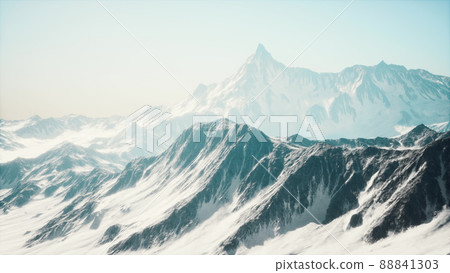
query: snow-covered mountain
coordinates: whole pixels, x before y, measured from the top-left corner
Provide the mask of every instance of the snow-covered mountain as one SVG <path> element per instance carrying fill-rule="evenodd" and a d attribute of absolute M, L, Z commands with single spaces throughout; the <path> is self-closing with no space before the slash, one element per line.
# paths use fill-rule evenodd
<path fill-rule="evenodd" d="M 200 103 L 191 98 L 163 110 L 171 113 L 172 141 L 156 154 L 151 155 L 126 143 L 127 118 L 122 117 L 94 118 L 72 115 L 59 118 L 41 118 L 37 116 L 18 121 L 0 120 L 0 254 L 27 253 L 115 254 L 130 253 L 175 254 L 245 254 L 250 253 L 299 254 L 369 254 L 450 254 L 450 135 L 448 131 L 450 118 L 450 77 L 431 75 L 423 70 L 408 70 L 401 66 L 382 63 L 372 67 L 357 65 L 336 73 L 317 73 L 307 69 L 287 67 L 276 61 L 261 44 L 257 50 L 236 73 L 221 83 L 198 87 L 193 93 Z M 277 138 L 279 124 L 267 122 L 256 128 L 242 122 L 244 114 L 254 121 L 261 115 L 297 115 L 299 123 L 291 125 L 288 139 Z M 304 138 L 298 135 L 301 122 L 305 115 L 313 115 L 325 137 L 325 141 Z M 192 115 L 202 115 L 237 116 L 236 123 L 225 119 L 193 127 Z M 217 130 L 224 132 L 223 137 L 213 137 L 209 132 Z M 200 142 L 193 141 L 194 136 L 200 136 Z"/>
<path fill-rule="evenodd" d="M 198 253 L 202 254 L 267 253 L 287 254 L 294 253 L 402 253 L 450 254 L 450 170 L 450 139 L 448 133 L 437 133 L 422 125 L 402 136 L 393 138 L 346 140 L 324 143 L 280 141 L 263 134 L 267 141 L 262 143 L 254 137 L 246 138 L 255 132 L 246 125 L 237 125 L 236 142 L 229 142 L 229 136 L 234 133 L 235 124 L 227 121 L 205 124 L 199 132 L 197 127 L 185 130 L 167 150 L 157 156 L 137 158 L 129 163 L 120 171 L 111 163 L 116 161 L 90 149 L 71 144 L 63 144 L 33 159 L 17 159 L 0 165 L 0 253 L 155 253 Z M 209 138 L 207 133 L 218 128 L 224 131 L 224 137 Z M 193 136 L 200 132 L 201 142 L 193 142 Z"/>
<path fill-rule="evenodd" d="M 106 118 L 90 118 L 78 115 L 70 115 L 59 118 L 42 118 L 37 115 L 25 120 L 17 120 L 9 121 L 0 119 L 0 162 L 6 162 L 11 161 L 17 158 L 34 158 L 44 153 L 56 148 L 65 143 L 69 143 L 93 150 L 111 156 L 117 156 L 115 163 L 123 166 L 132 159 L 141 156 L 148 154 L 140 149 L 134 148 L 126 143 L 125 135 L 126 125 L 126 118 L 117 116 Z"/>
<path fill-rule="evenodd" d="M 289 124 L 288 130 L 290 135 L 298 133 L 305 115 L 313 115 L 326 139 L 391 137 L 406 133 L 418 125 L 423 124 L 438 132 L 445 132 L 449 130 L 450 114 L 450 77 L 434 75 L 424 70 L 407 70 L 404 66 L 386 64 L 382 62 L 375 66 L 354 65 L 338 73 L 319 73 L 303 68 L 287 67 L 274 59 L 264 46 L 259 45 L 256 51 L 241 67 L 234 75 L 217 84 L 199 85 L 193 93 L 198 101 L 190 97 L 176 105 L 159 107 L 172 114 L 168 120 L 172 128 L 172 135 L 168 143 L 172 143 L 183 131 L 192 126 L 194 115 L 215 115 L 219 117 L 235 116 L 238 123 L 244 123 L 242 116 L 246 116 L 254 122 L 261 116 L 266 117 L 258 129 L 273 137 L 280 136 L 279 123 L 270 121 L 269 115 L 289 115 L 297 116 L 297 122 Z M 0 162 L 6 162 L 18 157 L 35 157 L 66 141 L 78 145 L 115 153 L 121 153 L 126 161 L 146 154 L 136 148 L 129 157 L 129 149 L 124 138 L 126 123 L 126 117 L 92 118 L 76 115 L 71 115 L 59 118 L 42 118 L 34 116 L 26 120 L 16 121 L 0 120 Z M 166 146 L 158 148 L 158 152 L 165 150 Z"/>
<path fill-rule="evenodd" d="M 175 129 L 183 130 L 192 125 L 192 114 L 211 114 L 223 116 L 232 115 L 249 115 L 253 120 L 262 115 L 298 115 L 298 124 L 291 124 L 290 135 L 298 132 L 301 122 L 306 115 L 313 115 L 320 126 L 326 138 L 340 138 L 375 137 L 379 136 L 390 137 L 398 135 L 420 124 L 435 125 L 434 129 L 444 130 L 450 120 L 450 77 L 434 75 L 424 70 L 409 70 L 399 65 L 390 65 L 382 62 L 374 66 L 355 65 L 337 73 L 317 73 L 308 69 L 292 67 L 287 67 L 274 59 L 264 46 L 259 45 L 256 51 L 235 74 L 220 83 L 208 85 L 199 85 L 193 94 L 198 99 L 199 103 L 190 97 L 186 100 L 168 109 L 173 115 L 172 123 Z M 271 136 L 278 136 L 278 124 L 264 124 L 259 128 Z"/>

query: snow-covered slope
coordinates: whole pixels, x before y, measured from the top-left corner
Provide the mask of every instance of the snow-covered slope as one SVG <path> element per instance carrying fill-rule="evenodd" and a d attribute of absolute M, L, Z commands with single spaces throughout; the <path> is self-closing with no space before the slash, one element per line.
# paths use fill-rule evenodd
<path fill-rule="evenodd" d="M 403 133 L 402 128 L 412 128 L 420 124 L 436 124 L 450 121 L 450 77 L 434 75 L 424 70 L 409 70 L 399 65 L 390 65 L 382 62 L 374 66 L 355 65 L 337 73 L 317 73 L 308 69 L 292 67 L 287 67 L 273 58 L 261 44 L 256 51 L 235 74 L 220 83 L 208 85 L 199 85 L 194 94 L 199 103 L 190 98 L 168 109 L 173 115 L 174 129 L 183 130 L 190 126 L 193 114 L 236 115 L 248 115 L 254 120 L 261 115 L 298 115 L 298 124 L 291 124 L 290 134 L 297 133 L 305 115 L 313 115 L 318 122 L 326 138 L 392 137 Z M 272 136 L 278 136 L 278 125 L 265 122 L 260 129 Z"/>
<path fill-rule="evenodd" d="M 450 254 L 450 134 L 447 129 L 450 118 L 450 77 L 433 75 L 423 70 L 408 70 L 401 66 L 382 63 L 372 67 L 357 65 L 336 73 L 318 73 L 302 68 L 288 68 L 274 60 L 261 44 L 257 50 L 236 73 L 221 83 L 198 87 L 194 94 L 200 102 L 190 99 L 164 110 L 171 112 L 172 138 L 171 145 L 159 154 L 151 157 L 143 151 L 127 144 L 125 137 L 126 117 L 94 118 L 73 115 L 43 119 L 37 116 L 21 121 L 0 120 L 0 254 L 25 253 L 119 254 L 126 253 L 202 254 L 267 253 L 285 254 L 298 253 L 344 253 Z M 260 115 L 297 115 L 299 122 L 290 127 L 290 136 L 286 141 L 277 139 L 279 124 L 263 123 L 260 131 L 242 123 L 240 115 L 248 115 L 253 121 Z M 299 142 L 296 137 L 304 115 L 314 115 L 327 140 L 321 142 L 304 138 Z M 237 115 L 238 125 L 226 120 L 205 124 L 200 128 L 192 127 L 192 116 L 200 114 Z M 212 138 L 205 132 L 221 129 L 226 137 Z M 201 142 L 193 142 L 194 134 L 200 134 Z M 255 138 L 259 133 L 267 140 L 262 142 Z M 237 142 L 228 141 L 236 133 Z"/>
<path fill-rule="evenodd" d="M 429 128 L 438 132 L 445 132 L 450 131 L 450 123 L 448 120 L 447 122 L 437 123 L 428 125 Z"/>
<path fill-rule="evenodd" d="M 375 145 L 357 145 L 353 147 L 339 144 L 316 143 L 307 147 L 266 137 L 268 142 L 259 142 L 254 136 L 245 142 L 247 134 L 253 134 L 247 125 L 239 125 L 237 129 L 237 142 L 230 142 L 227 136 L 233 133 L 233 123 L 222 121 L 205 125 L 202 130 L 200 143 L 192 141 L 196 128 L 187 129 L 164 153 L 154 157 L 134 159 L 119 172 L 101 154 L 73 145 L 63 145 L 35 159 L 19 159 L 0 165 L 2 189 L 0 193 L 0 253 L 207 253 L 211 254 L 226 253 L 320 253 L 326 248 L 328 253 L 367 253 L 385 251 L 397 253 L 449 253 L 450 158 L 450 139 L 441 133 L 435 138 L 422 138 L 432 130 L 419 126 L 408 135 L 394 140 L 402 144 L 404 139 L 415 140 L 410 147 L 382 148 Z M 205 133 L 220 127 L 225 133 L 225 138 L 208 138 Z M 402 249 L 395 244 L 404 242 L 413 237 L 417 248 Z"/>
<path fill-rule="evenodd" d="M 261 116 L 266 117 L 259 129 L 272 137 L 280 136 L 279 123 L 270 121 L 269 115 L 297 115 L 298 122 L 289 124 L 289 136 L 298 133 L 305 115 L 313 115 L 326 139 L 392 137 L 405 133 L 421 123 L 438 132 L 445 132 L 449 130 L 450 113 L 450 77 L 434 75 L 424 70 L 410 70 L 398 65 L 389 65 L 383 62 L 375 66 L 354 65 L 338 73 L 318 73 L 304 68 L 288 67 L 274 59 L 264 46 L 259 45 L 255 53 L 248 58 L 235 74 L 221 82 L 207 86 L 200 84 L 193 93 L 199 102 L 190 97 L 176 105 L 160 107 L 172 114 L 168 121 L 172 128 L 172 136 L 168 143 L 172 143 L 183 131 L 193 125 L 193 115 L 237 116 L 236 121 L 243 124 L 243 116 L 248 116 L 254 122 Z M 35 157 L 66 141 L 74 144 L 109 152 L 128 154 L 129 148 L 125 143 L 124 132 L 126 124 L 126 117 L 116 117 L 96 119 L 73 115 L 60 118 L 42 118 L 36 116 L 20 121 L 12 121 L 0 120 L 0 162 L 6 162 L 19 157 Z M 128 160 L 144 154 L 135 149 L 133 155 L 124 159 Z M 159 148 L 158 152 L 164 150 L 165 146 Z"/>
<path fill-rule="evenodd" d="M 18 120 L 14 121 L 0 120 L 0 162 L 7 162 L 19 158 L 33 158 L 58 147 L 65 143 L 69 143 L 93 150 L 102 153 L 120 157 L 116 162 L 124 165 L 134 158 L 147 154 L 139 149 L 135 149 L 126 143 L 125 134 L 126 118 L 120 117 L 98 118 L 92 118 L 76 115 L 69 115 L 59 118 L 49 118 L 43 119 L 38 116 L 34 116 L 25 120 Z"/>

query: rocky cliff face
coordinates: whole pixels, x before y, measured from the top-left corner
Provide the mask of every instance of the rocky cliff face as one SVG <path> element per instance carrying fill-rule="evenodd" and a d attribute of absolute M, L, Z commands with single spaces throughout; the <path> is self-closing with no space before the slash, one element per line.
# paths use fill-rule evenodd
<path fill-rule="evenodd" d="M 235 253 L 240 248 L 250 248 L 263 245 L 266 241 L 313 224 L 324 227 L 336 219 L 345 219 L 346 233 L 360 227 L 366 228 L 360 240 L 367 243 L 374 243 L 386 237 L 393 237 L 410 228 L 432 221 L 435 216 L 449 207 L 450 194 L 450 138 L 445 134 L 437 133 L 421 125 L 405 135 L 397 138 L 331 140 L 319 143 L 305 139 L 303 145 L 288 141 L 279 141 L 266 136 L 267 142 L 260 142 L 252 136 L 253 132 L 247 125 L 237 125 L 236 131 L 233 123 L 225 121 L 203 125 L 200 132 L 193 128 L 188 129 L 163 153 L 155 157 L 135 159 L 118 172 L 97 153 L 71 145 L 66 145 L 32 160 L 17 160 L 0 165 L 2 187 L 11 190 L 0 196 L 1 219 L 5 221 L 21 209 L 31 208 L 40 202 L 49 202 L 55 208 L 52 213 L 35 216 L 40 224 L 28 228 L 22 247 L 26 249 L 38 249 L 42 245 L 57 244 L 84 236 L 89 237 L 88 248 L 115 254 L 131 251 L 151 251 L 155 253 L 173 243 L 182 242 L 194 234 L 201 233 L 208 246 L 201 247 L 201 253 Z M 222 137 L 207 137 L 207 131 L 222 131 Z M 199 132 L 201 141 L 194 143 L 193 136 Z M 80 173 L 80 166 L 90 169 Z M 237 141 L 229 142 L 234 133 Z"/>

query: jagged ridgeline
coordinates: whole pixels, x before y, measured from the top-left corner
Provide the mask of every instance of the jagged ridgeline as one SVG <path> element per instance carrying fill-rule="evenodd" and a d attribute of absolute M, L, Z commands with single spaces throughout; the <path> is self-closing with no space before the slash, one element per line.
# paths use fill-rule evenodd
<path fill-rule="evenodd" d="M 17 159 L 0 165 L 0 210 L 1 232 L 7 231 L 15 238 L 0 247 L 1 252 L 52 253 L 57 249 L 69 253 L 200 253 L 204 254 L 267 253 L 308 253 L 337 243 L 335 238 L 354 254 L 363 253 L 365 248 L 379 246 L 379 242 L 401 240 L 402 236 L 413 234 L 419 246 L 437 245 L 436 253 L 448 253 L 450 182 L 450 139 L 448 133 L 438 133 L 421 124 L 401 137 L 389 138 L 327 140 L 323 142 L 304 139 L 295 143 L 295 135 L 284 141 L 271 138 L 261 132 L 267 141 L 262 142 L 252 137 L 256 129 L 226 121 L 203 124 L 200 130 L 192 128 L 185 130 L 167 150 L 157 156 L 137 158 L 118 171 L 117 166 L 109 163 L 115 159 L 73 144 L 62 145 L 34 159 Z M 223 131 L 222 137 L 207 137 L 205 131 Z M 346 253 L 346 249 L 339 247 L 329 251 L 337 254 Z M 199 142 L 192 141 L 198 132 L 201 136 Z M 236 133 L 236 141 L 231 142 L 229 135 Z"/>
<path fill-rule="evenodd" d="M 221 82 L 207 85 L 199 85 L 193 94 L 199 100 L 202 107 L 196 107 L 197 103 L 190 96 L 184 101 L 168 109 L 175 117 L 170 121 L 178 128 L 187 128 L 184 120 L 193 114 L 240 115 L 248 115 L 254 117 L 273 115 L 298 115 L 301 119 L 306 115 L 313 115 L 324 131 L 326 138 L 372 138 L 381 136 L 392 137 L 405 133 L 404 127 L 412 128 L 422 123 L 439 131 L 449 130 L 450 104 L 450 80 L 448 76 L 435 75 L 422 69 L 408 69 L 400 65 L 388 64 L 382 61 L 375 66 L 355 65 L 334 73 L 319 73 L 306 68 L 286 66 L 275 59 L 262 44 L 257 49 L 235 73 Z M 270 136 L 276 136 L 278 132 L 278 123 L 273 126 L 264 122 L 260 129 Z M 298 128 L 292 127 L 291 135 L 298 132 Z"/>

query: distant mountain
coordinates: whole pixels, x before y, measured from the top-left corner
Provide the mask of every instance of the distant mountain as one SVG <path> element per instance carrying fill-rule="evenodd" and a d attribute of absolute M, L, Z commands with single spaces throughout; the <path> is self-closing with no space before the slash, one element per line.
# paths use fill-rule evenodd
<path fill-rule="evenodd" d="M 125 164 L 129 161 L 139 156 L 148 155 L 145 151 L 133 147 L 127 144 L 125 138 L 126 118 L 120 117 L 98 118 L 90 118 L 78 115 L 70 115 L 58 118 L 42 118 L 37 115 L 25 120 L 1 120 L 0 125 L 0 162 L 7 162 L 15 159 L 19 157 L 26 158 L 33 158 L 58 147 L 65 143 L 70 143 L 99 152 L 106 154 L 115 155 L 121 158 L 118 162 Z"/>
<path fill-rule="evenodd" d="M 413 232 L 413 248 L 403 249 L 400 253 L 449 253 L 450 185 L 450 139 L 448 135 L 437 133 L 423 126 L 418 126 L 408 134 L 392 139 L 383 139 L 379 144 L 394 143 L 390 148 L 357 140 L 365 145 L 349 145 L 345 142 L 315 143 L 307 147 L 271 138 L 261 133 L 268 141 L 260 142 L 254 137 L 246 138 L 257 130 L 241 124 L 234 131 L 234 122 L 220 121 L 184 131 L 170 147 L 160 155 L 148 158 L 136 158 L 119 171 L 101 164 L 109 161 L 97 153 L 72 145 L 64 145 L 37 158 L 28 160 L 19 159 L 0 165 L 4 193 L 0 192 L 0 234 L 9 233 L 8 238 L 1 238 L 0 253 L 54 253 L 57 248 L 59 253 L 107 253 L 114 254 L 138 251 L 148 253 L 206 253 L 210 254 L 259 253 L 313 253 L 325 248 L 332 253 L 346 253 L 346 249 L 355 254 L 368 253 L 389 253 L 395 244 Z M 224 137 L 208 138 L 207 133 L 220 128 L 224 133 Z M 201 134 L 200 142 L 192 142 L 194 134 Z M 230 142 L 229 138 L 235 131 L 237 142 Z M 264 248 L 266 244 L 273 245 L 273 249 Z M 83 170 L 78 166 L 90 166 Z"/>
<path fill-rule="evenodd" d="M 172 128 L 172 136 L 169 143 L 174 141 L 183 131 L 193 125 L 193 115 L 216 115 L 217 119 L 224 116 L 236 116 L 237 123 L 243 123 L 243 116 L 247 116 L 254 121 L 261 116 L 266 117 L 259 129 L 272 137 L 280 136 L 279 123 L 270 122 L 269 115 L 297 115 L 298 122 L 289 124 L 289 135 L 297 134 L 306 115 L 312 115 L 317 122 L 326 139 L 392 137 L 402 134 L 418 125 L 423 124 L 438 132 L 449 132 L 450 110 L 450 77 L 434 75 L 424 70 L 409 70 L 402 66 L 383 63 L 373 66 L 356 65 L 345 69 L 338 73 L 318 73 L 305 68 L 287 67 L 273 58 L 263 45 L 259 45 L 255 53 L 248 58 L 235 74 L 219 83 L 204 85 L 200 84 L 193 93 L 199 102 L 190 97 L 175 105 L 166 107 L 162 110 L 172 113 L 168 121 Z M 5 162 L 18 157 L 34 157 L 65 141 L 86 147 L 94 147 L 124 152 L 128 152 L 125 137 L 126 117 L 99 118 L 95 119 L 77 115 L 69 115 L 61 118 L 43 118 L 36 116 L 26 120 L 16 121 L 0 120 L 0 162 Z M 135 149 L 130 159 L 147 154 Z M 158 148 L 158 152 L 163 151 L 167 146 Z"/>
<path fill-rule="evenodd" d="M 372 138 L 368 139 L 364 138 L 350 139 L 343 138 L 337 139 L 326 139 L 324 142 L 333 146 L 338 146 L 351 148 L 375 146 L 381 148 L 413 148 L 422 147 L 438 139 L 447 137 L 447 133 L 440 133 L 433 130 L 422 124 L 417 126 L 405 134 L 398 137 L 391 138 L 381 137 Z M 288 141 L 293 144 L 306 147 L 312 146 L 321 142 L 319 141 L 310 140 L 298 135 L 293 135 L 288 138 Z"/>
<path fill-rule="evenodd" d="M 326 138 L 354 138 L 361 137 L 370 138 L 379 136 L 392 137 L 400 134 L 402 127 L 412 127 L 422 124 L 428 125 L 450 121 L 450 77 L 434 75 L 424 70 L 409 70 L 399 65 L 390 65 L 382 62 L 374 66 L 356 65 L 345 69 L 338 73 L 318 73 L 305 68 L 287 67 L 274 59 L 264 46 L 259 45 L 256 51 L 235 74 L 220 83 L 208 85 L 199 85 L 193 94 L 201 102 L 197 104 L 191 97 L 167 110 L 173 114 L 173 126 L 182 130 L 190 126 L 193 114 L 238 115 L 248 115 L 254 119 L 261 115 L 298 115 L 298 125 L 291 125 L 290 134 L 297 133 L 305 115 L 313 115 L 323 132 Z M 278 124 L 264 124 L 260 129 L 272 136 L 278 136 Z"/>
<path fill-rule="evenodd" d="M 164 110 L 171 113 L 172 141 L 153 155 L 126 143 L 125 135 L 127 121 L 125 117 L 91 118 L 75 115 L 53 118 L 32 117 L 25 120 L 10 121 L 0 119 L 0 254 L 85 254 L 120 254 L 125 253 L 184 254 L 326 254 L 446 254 L 450 253 L 450 78 L 382 62 L 375 66 L 356 65 L 337 73 L 318 73 L 302 68 L 289 68 L 275 60 L 260 44 L 256 51 L 235 74 L 220 83 L 200 86 L 194 92 L 200 103 L 191 98 Z M 325 137 L 324 142 L 299 136 L 299 127 L 305 115 L 313 115 Z M 269 115 L 296 115 L 299 121 L 290 125 L 288 139 L 278 139 L 280 124 L 270 122 Z M 193 115 L 215 115 L 218 120 L 193 127 Z M 246 114 L 253 122 L 260 114 L 267 117 L 258 129 L 241 121 Z M 219 117 L 235 115 L 237 123 Z M 222 131 L 222 137 L 212 137 L 212 131 Z M 194 136 L 200 136 L 200 141 L 194 141 Z"/>
<path fill-rule="evenodd" d="M 446 122 L 431 124 L 429 124 L 428 127 L 433 130 L 439 132 L 446 132 L 450 131 L 450 122 L 448 121 Z"/>

